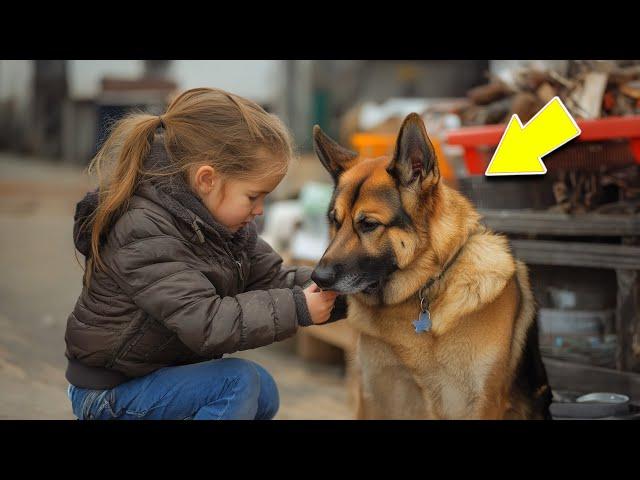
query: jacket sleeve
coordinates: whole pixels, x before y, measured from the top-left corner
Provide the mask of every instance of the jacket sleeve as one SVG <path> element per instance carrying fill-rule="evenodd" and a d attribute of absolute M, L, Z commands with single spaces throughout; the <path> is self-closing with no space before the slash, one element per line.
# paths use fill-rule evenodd
<path fill-rule="evenodd" d="M 199 269 L 201 261 L 186 243 L 172 236 L 160 235 L 136 240 L 120 247 L 111 254 L 107 264 L 114 279 L 137 306 L 173 331 L 185 345 L 202 357 L 209 358 L 232 352 L 259 347 L 281 340 L 295 333 L 298 322 L 294 292 L 287 288 L 272 288 L 246 292 L 233 296 L 221 297 L 207 277 Z"/>
<path fill-rule="evenodd" d="M 283 266 L 283 260 L 278 253 L 274 251 L 266 241 L 259 237 L 251 261 L 251 271 L 247 285 L 247 290 L 270 288 L 293 288 L 299 313 L 306 310 L 306 317 L 302 312 L 300 325 L 305 326 L 312 325 L 306 306 L 306 300 L 301 290 L 312 283 L 311 276 L 313 268 L 305 266 Z M 330 318 L 325 324 L 347 317 L 346 296 L 340 295 L 336 299 Z"/>

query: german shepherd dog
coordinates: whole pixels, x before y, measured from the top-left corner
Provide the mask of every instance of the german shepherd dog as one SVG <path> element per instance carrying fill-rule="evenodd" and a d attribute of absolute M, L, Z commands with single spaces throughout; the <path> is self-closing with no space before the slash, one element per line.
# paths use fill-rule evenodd
<path fill-rule="evenodd" d="M 348 295 L 348 322 L 358 334 L 356 359 L 360 373 L 356 417 L 360 419 L 548 419 L 552 395 L 539 351 L 535 302 L 530 287 L 527 266 L 512 256 L 507 239 L 482 226 L 478 212 L 464 196 L 441 181 L 436 155 L 421 118 L 414 113 L 405 118 L 398 135 L 393 156 L 366 159 L 334 142 L 316 125 L 313 132 L 315 152 L 333 178 L 335 187 L 328 211 L 331 241 L 311 276 L 319 287 Z"/>

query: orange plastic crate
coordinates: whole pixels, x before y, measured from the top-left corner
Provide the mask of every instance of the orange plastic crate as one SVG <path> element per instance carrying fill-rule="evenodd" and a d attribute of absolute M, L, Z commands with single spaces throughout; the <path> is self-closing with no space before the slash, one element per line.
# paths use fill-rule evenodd
<path fill-rule="evenodd" d="M 397 134 L 390 134 L 368 133 L 362 132 L 353 134 L 350 139 L 352 146 L 358 153 L 361 157 L 370 158 L 374 158 L 386 155 L 392 155 L 397 138 Z M 437 138 L 430 138 L 435 150 L 441 174 L 444 179 L 451 182 L 455 181 L 455 174 L 447 159 Z"/>

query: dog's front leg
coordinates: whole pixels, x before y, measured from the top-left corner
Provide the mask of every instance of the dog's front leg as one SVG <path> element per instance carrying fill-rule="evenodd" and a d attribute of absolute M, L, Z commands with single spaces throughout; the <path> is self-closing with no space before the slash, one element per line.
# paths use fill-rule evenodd
<path fill-rule="evenodd" d="M 356 405 L 355 420 L 363 420 L 367 419 L 361 386 L 359 384 L 356 400 Z"/>
<path fill-rule="evenodd" d="M 484 392 L 478 400 L 476 405 L 474 418 L 485 420 L 500 420 L 505 419 L 505 415 L 509 407 L 509 399 L 507 391 L 504 389 L 491 389 Z"/>
<path fill-rule="evenodd" d="M 363 391 L 363 380 L 362 376 L 359 371 L 358 373 L 352 371 L 351 373 L 352 377 L 350 389 L 351 389 L 355 405 L 355 420 L 362 420 L 367 419 L 365 401 Z"/>

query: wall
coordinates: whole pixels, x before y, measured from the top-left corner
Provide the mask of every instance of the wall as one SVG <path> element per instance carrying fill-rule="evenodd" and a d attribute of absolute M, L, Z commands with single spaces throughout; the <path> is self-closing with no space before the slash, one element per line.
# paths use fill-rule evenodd
<path fill-rule="evenodd" d="M 17 150 L 25 150 L 27 141 L 26 137 L 32 103 L 32 94 L 34 67 L 33 61 L 27 60 L 0 60 L 0 148 L 5 148 Z"/>
<path fill-rule="evenodd" d="M 177 60 L 172 62 L 170 73 L 181 89 L 186 89 L 203 86 L 221 88 L 231 92 L 251 99 L 259 103 L 271 106 L 276 102 L 283 87 L 283 74 L 282 70 L 284 62 L 277 60 Z"/>
<path fill-rule="evenodd" d="M 280 73 L 281 61 L 273 60 L 173 60 L 168 69 L 168 76 L 177 82 L 179 90 L 205 86 L 222 88 L 262 103 L 272 104 L 282 87 Z M 94 97 L 99 91 L 101 78 L 106 75 L 134 79 L 144 74 L 145 67 L 143 60 L 69 60 L 68 65 L 68 72 L 70 95 L 72 99 L 82 99 Z"/>

